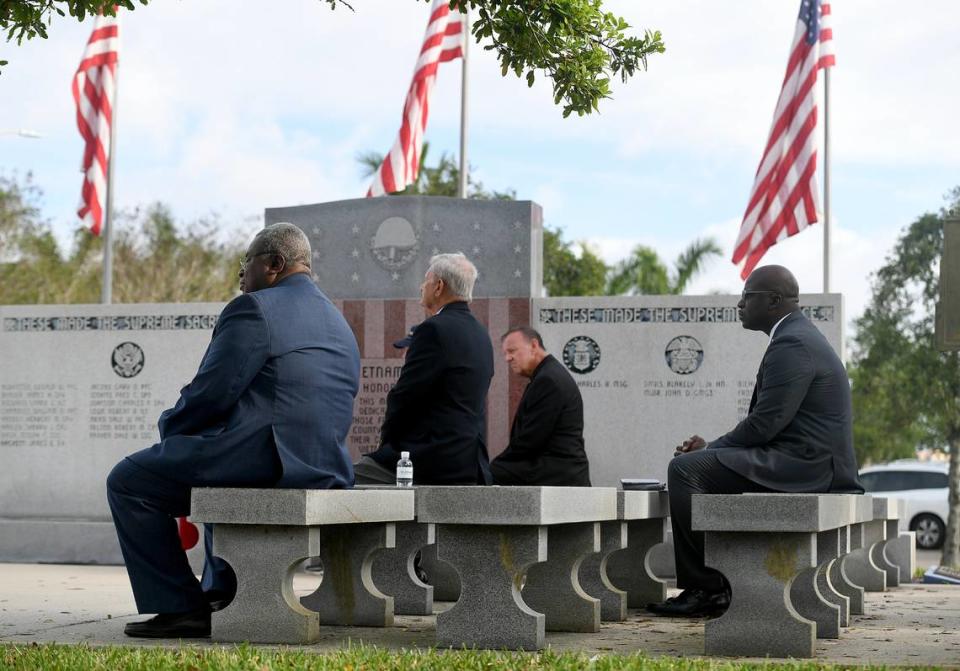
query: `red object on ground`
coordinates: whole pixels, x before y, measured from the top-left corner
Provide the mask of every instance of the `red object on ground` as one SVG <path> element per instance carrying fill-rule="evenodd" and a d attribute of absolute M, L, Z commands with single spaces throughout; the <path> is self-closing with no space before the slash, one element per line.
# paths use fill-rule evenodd
<path fill-rule="evenodd" d="M 198 528 L 184 517 L 177 518 L 178 524 L 178 530 L 183 550 L 186 551 L 196 546 L 199 540 L 199 533 Z"/>

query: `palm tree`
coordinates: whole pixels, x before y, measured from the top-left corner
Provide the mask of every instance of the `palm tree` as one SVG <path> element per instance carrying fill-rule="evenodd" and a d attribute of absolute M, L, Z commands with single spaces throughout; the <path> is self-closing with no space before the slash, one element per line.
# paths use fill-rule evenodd
<path fill-rule="evenodd" d="M 671 274 L 655 250 L 643 245 L 636 246 L 627 258 L 617 263 L 611 270 L 606 289 L 608 295 L 681 294 L 694 276 L 701 271 L 709 257 L 722 255 L 722 250 L 713 238 L 695 239 L 678 257 L 674 263 L 675 273 Z"/>

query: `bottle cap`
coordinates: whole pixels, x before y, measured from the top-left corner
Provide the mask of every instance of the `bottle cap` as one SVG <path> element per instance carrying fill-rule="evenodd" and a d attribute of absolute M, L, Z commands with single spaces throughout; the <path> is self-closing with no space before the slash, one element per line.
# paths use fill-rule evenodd
<path fill-rule="evenodd" d="M 410 453 L 408 451 L 405 451 L 401 452 L 401 458 L 404 459 L 409 459 L 409 457 Z"/>

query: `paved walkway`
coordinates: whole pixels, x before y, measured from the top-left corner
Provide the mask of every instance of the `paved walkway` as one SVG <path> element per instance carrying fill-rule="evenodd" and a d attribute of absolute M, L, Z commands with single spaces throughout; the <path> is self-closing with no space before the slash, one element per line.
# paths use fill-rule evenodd
<path fill-rule="evenodd" d="M 178 641 L 144 641 L 125 637 L 121 631 L 126 622 L 138 618 L 123 567 L 0 564 L 0 642 L 42 642 L 135 645 L 179 645 Z M 867 594 L 867 616 L 857 616 L 839 640 L 818 640 L 816 659 L 844 664 L 926 665 L 960 667 L 960 587 L 914 584 L 896 588 L 886 593 Z M 556 650 L 595 653 L 631 653 L 641 650 L 650 655 L 693 656 L 703 655 L 703 621 L 661 618 L 632 610 L 626 623 L 605 623 L 598 634 L 573 634 L 547 633 L 547 644 Z M 317 652 L 343 645 L 348 640 L 390 648 L 430 647 L 434 642 L 435 618 L 397 616 L 395 626 L 387 629 L 352 627 L 322 627 L 321 643 L 303 648 Z M 317 576 L 305 573 L 296 577 L 295 590 L 302 596 L 320 583 Z M 188 645 L 210 646 L 210 642 L 192 642 Z M 439 611 L 451 604 L 440 604 Z"/>

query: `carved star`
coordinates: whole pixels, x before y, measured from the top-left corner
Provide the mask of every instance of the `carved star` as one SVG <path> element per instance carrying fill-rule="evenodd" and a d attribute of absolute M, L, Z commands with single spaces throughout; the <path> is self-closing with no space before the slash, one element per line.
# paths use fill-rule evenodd
<path fill-rule="evenodd" d="M 318 235 L 321 233 L 321 230 L 319 226 L 314 226 L 312 229 L 313 234 Z"/>
<path fill-rule="evenodd" d="M 479 231 L 481 228 L 481 226 L 479 222 L 474 222 L 473 224 L 473 228 L 475 231 Z"/>
<path fill-rule="evenodd" d="M 522 249 L 521 245 L 517 244 L 519 245 L 515 245 L 514 249 L 514 253 L 517 254 L 521 253 Z"/>
<path fill-rule="evenodd" d="M 393 272 L 391 276 L 393 281 L 399 281 L 400 277 L 399 273 L 395 272 Z"/>
<path fill-rule="evenodd" d="M 438 223 L 436 222 L 434 222 L 432 226 L 432 230 L 435 232 L 440 232 L 441 229 Z"/>
<path fill-rule="evenodd" d="M 358 283 L 360 278 L 358 274 L 357 273 L 353 273 L 351 277 L 351 281 L 354 283 Z"/>
<path fill-rule="evenodd" d="M 521 270 L 517 269 L 514 272 L 514 276 L 515 278 L 519 278 L 522 277 L 522 273 Z"/>
<path fill-rule="evenodd" d="M 355 236 L 356 235 L 360 233 L 360 228 L 358 225 L 354 224 L 352 228 L 352 232 Z"/>
<path fill-rule="evenodd" d="M 475 255 L 479 255 L 481 251 L 480 247 L 478 246 L 473 246 L 472 249 L 472 254 Z"/>
<path fill-rule="evenodd" d="M 356 248 L 354 248 L 351 253 L 352 258 L 358 258 L 360 254 L 359 250 Z"/>
<path fill-rule="evenodd" d="M 319 251 L 315 251 L 312 253 L 312 257 L 315 259 L 319 259 L 321 255 Z"/>
<path fill-rule="evenodd" d="M 520 229 L 522 225 L 520 221 L 515 221 L 513 224 L 514 228 L 519 230 Z"/>
<path fill-rule="evenodd" d="M 440 252 L 440 250 L 436 247 L 435 246 L 432 250 L 431 254 L 434 255 L 434 256 L 439 254 Z"/>

